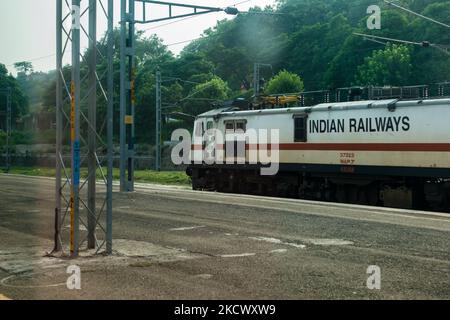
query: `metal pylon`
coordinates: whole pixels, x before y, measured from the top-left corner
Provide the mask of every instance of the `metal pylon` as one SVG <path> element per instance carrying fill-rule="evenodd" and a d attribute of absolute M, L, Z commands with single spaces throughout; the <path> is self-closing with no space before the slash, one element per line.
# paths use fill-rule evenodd
<path fill-rule="evenodd" d="M 55 218 L 55 243 L 54 252 L 70 253 L 70 257 L 77 257 L 84 244 L 86 244 L 86 249 L 93 249 L 97 253 L 101 252 L 112 253 L 112 186 L 113 152 L 113 60 L 114 46 L 113 23 L 113 0 L 72 0 L 71 4 L 65 0 L 56 0 L 56 50 L 57 62 L 56 101 L 56 155 Z M 101 44 L 97 43 L 97 7 L 105 15 L 107 22 L 107 32 Z M 71 48 L 71 67 L 63 67 L 63 59 Z M 86 37 L 89 46 L 86 52 L 81 52 L 80 41 L 81 37 Z M 97 104 L 105 104 L 107 113 L 97 117 Z M 87 29 L 80 20 L 84 15 L 88 15 L 89 25 Z M 102 71 L 98 63 L 101 58 L 107 61 L 106 68 Z M 97 119 L 104 119 L 103 123 L 97 128 Z M 106 161 L 106 173 L 103 166 Z"/>
<path fill-rule="evenodd" d="M 120 68 L 120 190 L 125 192 L 130 191 L 134 191 L 134 159 L 135 153 L 134 149 L 135 139 L 135 24 L 145 24 L 217 12 L 224 12 L 231 15 L 236 15 L 240 12 L 234 7 L 220 8 L 162 1 L 146 0 L 121 0 L 121 6 Z M 150 6 L 168 9 L 166 14 L 162 17 L 152 17 L 154 12 Z M 160 168 L 159 151 L 161 146 L 157 146 L 156 163 L 156 168 Z M 161 117 L 157 115 L 157 120 Z M 157 125 L 157 130 L 161 127 Z"/>
<path fill-rule="evenodd" d="M 155 170 L 160 172 L 161 168 L 161 137 L 162 121 L 161 117 L 162 109 L 162 97 L 161 88 L 162 82 L 161 73 L 158 68 L 156 75 L 156 122 L 155 120 L 156 125 L 155 132 Z"/>
<path fill-rule="evenodd" d="M 134 148 L 135 126 L 135 29 L 135 0 L 121 0 L 121 16 L 120 49 L 120 190 L 130 192 L 134 191 Z"/>

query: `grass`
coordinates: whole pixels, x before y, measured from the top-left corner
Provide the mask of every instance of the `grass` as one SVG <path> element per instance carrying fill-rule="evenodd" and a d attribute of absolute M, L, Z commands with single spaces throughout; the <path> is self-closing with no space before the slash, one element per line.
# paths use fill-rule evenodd
<path fill-rule="evenodd" d="M 150 170 L 135 170 L 135 181 L 140 182 L 153 183 L 171 185 L 190 185 L 191 181 L 189 175 L 188 177 L 184 171 L 163 171 L 159 172 Z M 51 177 L 55 177 L 55 168 L 33 167 L 12 167 L 9 173 L 14 174 L 18 174 L 32 176 Z M 114 168 L 113 171 L 113 180 L 119 180 L 119 169 Z M 81 178 L 87 178 L 87 168 L 81 168 Z M 103 177 L 99 169 L 96 173 L 97 178 L 101 179 Z M 106 169 L 103 169 L 103 172 L 106 176 Z"/>

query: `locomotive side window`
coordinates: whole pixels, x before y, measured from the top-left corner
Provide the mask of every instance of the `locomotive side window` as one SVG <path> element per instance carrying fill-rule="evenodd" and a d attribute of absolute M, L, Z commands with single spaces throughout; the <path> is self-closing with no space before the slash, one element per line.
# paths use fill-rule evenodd
<path fill-rule="evenodd" d="M 213 129 L 213 121 L 208 121 L 207 124 L 207 130 Z"/>
<path fill-rule="evenodd" d="M 234 132 L 239 130 L 240 131 L 246 131 L 246 121 L 244 120 L 234 120 L 236 121 L 231 120 L 230 121 L 226 121 L 224 122 L 225 126 L 225 129 L 228 131 L 232 131 Z"/>
<path fill-rule="evenodd" d="M 225 124 L 225 129 L 228 131 L 234 131 L 234 122 L 232 121 L 226 121 Z"/>
<path fill-rule="evenodd" d="M 307 117 L 305 116 L 296 116 L 298 117 L 294 117 L 294 142 L 306 142 L 307 140 Z"/>
<path fill-rule="evenodd" d="M 243 131 L 244 133 L 246 130 L 246 123 L 243 121 L 237 121 L 236 124 L 236 131 L 239 130 Z"/>

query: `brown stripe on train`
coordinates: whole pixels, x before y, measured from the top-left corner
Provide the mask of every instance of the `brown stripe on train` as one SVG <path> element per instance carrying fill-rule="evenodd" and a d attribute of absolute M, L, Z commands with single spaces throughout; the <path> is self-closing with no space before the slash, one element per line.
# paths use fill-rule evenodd
<path fill-rule="evenodd" d="M 277 145 L 273 145 L 273 149 L 271 144 L 266 145 L 262 144 L 257 145 L 255 144 L 246 144 L 246 150 L 264 150 L 268 149 L 272 150 L 291 151 L 301 150 L 318 151 L 394 151 L 417 152 L 450 152 L 450 143 L 284 143 Z M 203 150 L 203 145 L 192 145 L 192 151 L 199 151 Z M 225 145 L 219 144 L 215 146 L 217 150 L 223 150 Z"/>

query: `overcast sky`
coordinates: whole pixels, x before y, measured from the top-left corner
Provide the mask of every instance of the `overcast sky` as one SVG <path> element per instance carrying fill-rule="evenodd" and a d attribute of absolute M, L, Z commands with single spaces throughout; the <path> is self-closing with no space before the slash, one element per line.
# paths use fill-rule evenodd
<path fill-rule="evenodd" d="M 26 60 L 32 62 L 36 71 L 47 71 L 55 68 L 55 8 L 56 0 L 16 0 L 10 1 L 0 0 L 0 62 L 6 65 L 9 71 L 15 73 L 13 63 Z M 138 30 L 152 29 L 146 31 L 146 35 L 156 34 L 163 39 L 166 44 L 172 44 L 198 38 L 204 30 L 215 25 L 217 21 L 226 18 L 233 18 L 223 13 L 211 13 L 164 26 L 168 21 L 149 25 L 137 25 Z M 171 0 L 167 2 L 173 2 L 202 5 L 216 7 L 224 7 L 245 1 L 241 0 Z M 274 5 L 275 0 L 251 0 L 236 6 L 243 12 L 251 7 L 258 6 Z M 98 12 L 99 37 L 106 31 L 106 21 L 99 5 Z M 152 18 L 164 15 L 166 11 L 161 7 L 149 6 L 146 13 L 151 12 Z M 169 49 L 177 55 L 188 42 L 176 45 L 170 45 Z M 119 20 L 120 0 L 115 0 L 115 25 Z M 82 48 L 88 44 L 82 32 Z M 88 0 L 82 0 L 81 11 L 86 7 Z M 136 4 L 136 12 L 142 12 L 141 4 Z M 65 62 L 70 62 L 70 55 L 66 55 Z M 87 20 L 81 20 L 87 27 Z M 106 4 L 108 0 L 102 0 Z M 174 12 L 174 14 L 183 12 Z"/>

